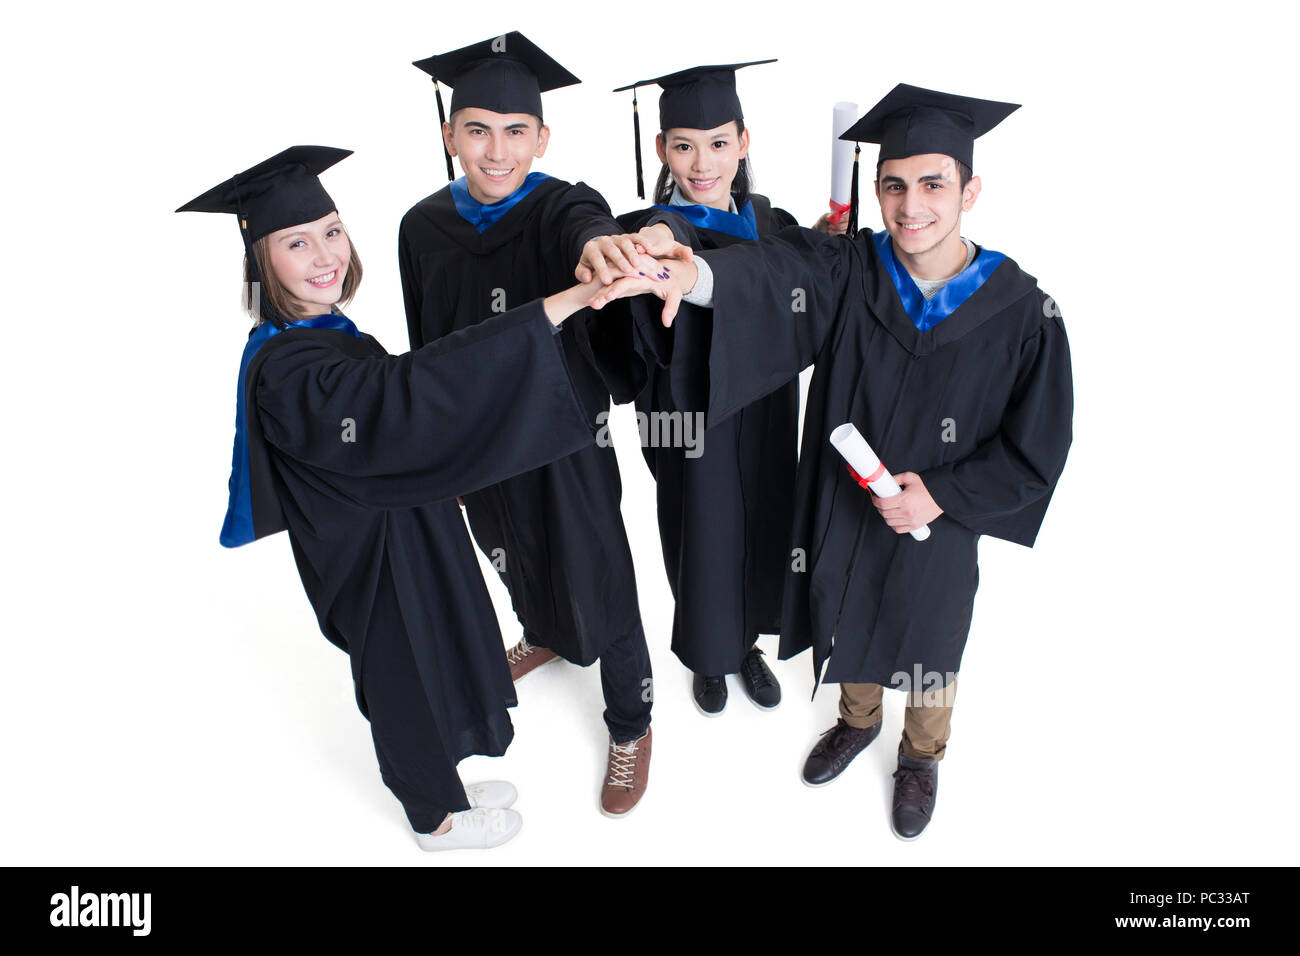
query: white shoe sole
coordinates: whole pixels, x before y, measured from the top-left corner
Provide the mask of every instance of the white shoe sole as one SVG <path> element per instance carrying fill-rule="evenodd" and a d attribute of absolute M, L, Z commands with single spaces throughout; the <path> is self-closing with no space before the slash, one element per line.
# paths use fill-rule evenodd
<path fill-rule="evenodd" d="M 724 706 L 721 710 L 714 712 L 708 711 L 701 707 L 698 701 L 694 698 L 693 694 L 692 700 L 698 712 L 705 717 L 714 718 L 720 717 L 725 711 L 726 707 Z"/>
<path fill-rule="evenodd" d="M 720 717 L 725 711 L 727 701 L 724 701 L 723 707 L 720 711 L 712 712 L 708 711 L 701 707 L 698 700 L 695 695 L 692 687 L 692 701 L 698 712 L 705 717 L 714 718 Z M 723 675 L 724 687 L 726 686 L 726 675 Z M 730 690 L 728 687 L 728 700 L 731 698 Z"/>
<path fill-rule="evenodd" d="M 558 655 L 532 668 L 528 671 L 517 678 L 512 678 L 512 683 L 517 685 L 521 681 L 547 665 L 555 663 L 563 659 Z"/>
<path fill-rule="evenodd" d="M 919 839 L 924 834 L 924 830 L 915 836 L 907 837 L 900 834 L 898 832 L 894 827 L 891 819 L 890 828 L 892 833 L 897 839 L 903 842 L 913 842 Z"/>
<path fill-rule="evenodd" d="M 522 817 L 515 811 L 516 824 L 511 830 L 499 835 L 486 843 L 456 843 L 450 842 L 443 844 L 430 842 L 439 839 L 429 834 L 417 834 L 417 843 L 424 852 L 443 852 L 455 850 L 479 850 L 496 848 L 513 839 L 522 830 Z M 449 835 L 455 830 L 454 825 L 452 830 L 443 836 Z"/>
<path fill-rule="evenodd" d="M 824 783 L 811 783 L 804 777 L 801 770 L 800 775 L 800 780 L 807 787 L 816 789 L 828 786 L 837 781 L 844 771 Z"/>
<path fill-rule="evenodd" d="M 763 705 L 757 702 L 754 698 L 749 695 L 746 689 L 744 696 L 758 709 L 762 711 L 772 711 L 780 707 L 781 701 L 779 701 L 775 704 L 770 706 Z"/>
<path fill-rule="evenodd" d="M 612 819 L 622 819 L 631 815 L 641 804 L 644 799 L 644 793 L 641 799 L 629 810 L 623 813 L 612 813 L 605 810 L 605 808 L 598 803 L 598 808 L 603 816 Z"/>

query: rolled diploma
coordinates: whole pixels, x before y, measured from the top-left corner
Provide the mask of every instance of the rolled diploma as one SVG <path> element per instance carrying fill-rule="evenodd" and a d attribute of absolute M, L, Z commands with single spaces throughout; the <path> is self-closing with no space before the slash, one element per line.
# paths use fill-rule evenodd
<path fill-rule="evenodd" d="M 882 468 L 880 460 L 851 422 L 840 425 L 830 433 L 830 442 L 844 459 L 864 478 L 868 478 L 879 470 L 881 474 L 867 485 L 878 497 L 887 498 L 901 494 L 901 489 L 891 474 Z M 910 532 L 914 540 L 925 541 L 930 535 L 930 529 L 925 525 Z"/>
<path fill-rule="evenodd" d="M 852 169 L 854 158 L 854 143 L 837 138 L 856 121 L 858 112 L 857 104 L 852 102 L 837 102 L 834 108 L 832 135 L 832 144 L 830 222 L 838 223 L 848 211 L 850 202 Z"/>

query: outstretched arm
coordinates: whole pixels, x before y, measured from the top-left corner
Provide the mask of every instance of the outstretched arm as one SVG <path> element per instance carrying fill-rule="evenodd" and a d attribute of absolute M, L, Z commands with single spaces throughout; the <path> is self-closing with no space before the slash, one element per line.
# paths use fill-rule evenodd
<path fill-rule="evenodd" d="M 662 323 L 671 325 L 683 299 L 702 308 L 687 310 L 691 325 L 676 329 L 671 359 L 674 371 L 674 396 L 680 407 L 698 410 L 707 402 L 707 422 L 712 425 L 785 384 L 814 362 L 841 316 L 862 305 L 847 298 L 859 255 L 856 243 L 793 227 L 759 240 L 701 253 L 690 263 L 660 262 L 670 279 L 660 285 L 639 277 L 620 279 L 593 299 L 594 309 L 615 297 L 650 293 L 664 300 Z M 699 289 L 711 275 L 713 281 L 711 299 Z"/>
<path fill-rule="evenodd" d="M 292 462 L 311 471 L 321 483 L 345 499 L 376 508 L 406 507 L 454 497 L 554 461 L 593 442 L 594 430 L 572 384 L 554 326 L 585 305 L 596 286 L 591 284 L 519 307 L 406 354 L 353 358 L 340 353 L 325 337 L 302 334 L 301 341 L 283 344 L 264 364 L 256 389 L 257 408 L 267 440 Z"/>

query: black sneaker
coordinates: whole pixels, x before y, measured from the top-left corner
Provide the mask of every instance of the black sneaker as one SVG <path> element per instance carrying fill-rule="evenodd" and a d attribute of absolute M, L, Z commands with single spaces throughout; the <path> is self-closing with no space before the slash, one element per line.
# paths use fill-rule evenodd
<path fill-rule="evenodd" d="M 835 726 L 822 734 L 821 740 L 816 744 L 806 760 L 802 775 L 803 782 L 810 787 L 819 787 L 827 785 L 843 772 L 852 760 L 878 736 L 883 725 L 883 719 L 868 728 L 852 728 L 841 717 Z"/>
<path fill-rule="evenodd" d="M 898 768 L 893 775 L 895 782 L 891 820 L 894 832 L 901 840 L 910 841 L 916 839 L 930 822 L 937 793 L 937 761 L 933 759 L 920 759 L 907 756 L 900 747 L 898 757 Z"/>
<path fill-rule="evenodd" d="M 724 710 L 728 694 L 725 675 L 719 676 L 712 676 L 693 674 L 693 692 L 695 703 L 700 712 L 708 716 L 716 716 Z"/>
<path fill-rule="evenodd" d="M 740 673 L 747 695 L 755 705 L 762 709 L 768 710 L 776 708 L 781 700 L 781 689 L 777 680 L 762 658 L 763 652 L 755 645 L 746 654 L 741 665 Z"/>

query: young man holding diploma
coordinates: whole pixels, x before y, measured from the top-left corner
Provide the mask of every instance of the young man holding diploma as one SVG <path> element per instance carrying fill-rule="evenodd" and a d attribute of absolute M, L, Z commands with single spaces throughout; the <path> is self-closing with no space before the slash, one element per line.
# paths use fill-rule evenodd
<path fill-rule="evenodd" d="M 681 370 L 681 407 L 705 408 L 710 427 L 813 364 L 797 483 L 792 558 L 784 589 L 781 659 L 812 646 L 816 680 L 841 683 L 840 717 L 807 758 L 802 777 L 809 786 L 827 785 L 881 732 L 883 685 L 910 693 L 895 779 L 892 828 L 903 840 L 917 838 L 930 820 L 978 578 L 977 542 L 984 533 L 1032 547 L 1070 446 L 1073 397 L 1068 341 L 1056 304 L 1008 257 L 963 239 L 959 223 L 980 195 L 980 180 L 971 174 L 973 143 L 1018 107 L 899 85 L 841 138 L 880 144 L 876 189 L 885 230 L 845 239 L 795 227 L 755 243 L 697 254 L 693 263 L 672 263 L 672 285 L 656 288 L 642 278 L 621 279 L 593 303 L 650 290 L 666 300 L 665 323 L 685 294 L 678 323 L 711 322 L 711 336 L 677 334 L 673 361 Z M 880 500 L 861 487 L 827 439 L 836 426 L 852 422 L 903 486 L 902 495 Z M 906 533 L 929 524 L 929 540 L 916 541 Z"/>

